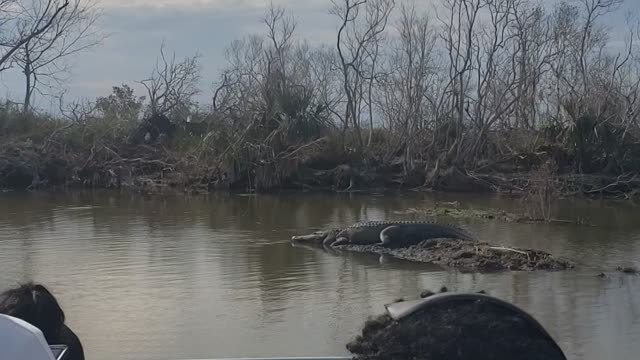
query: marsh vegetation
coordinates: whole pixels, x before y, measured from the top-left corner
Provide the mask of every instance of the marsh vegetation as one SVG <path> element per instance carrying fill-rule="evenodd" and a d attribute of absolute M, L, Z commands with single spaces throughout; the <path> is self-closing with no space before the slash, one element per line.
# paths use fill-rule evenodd
<path fill-rule="evenodd" d="M 178 191 L 205 192 L 220 189 L 263 191 L 281 189 L 349 191 L 376 188 L 514 192 L 525 194 L 536 217 L 549 217 L 549 199 L 565 193 L 630 198 L 638 196 L 640 159 L 640 55 L 638 27 L 630 16 L 624 42 L 612 42 L 606 19 L 621 6 L 623 0 L 582 0 L 550 4 L 527 0 L 437 0 L 433 8 L 426 9 L 404 0 L 327 0 L 327 6 L 337 23 L 335 43 L 313 46 L 298 35 L 296 19 L 283 8 L 270 7 L 263 16 L 264 32 L 238 39 L 227 46 L 227 65 L 210 88 L 210 103 L 198 103 L 195 96 L 203 94 L 200 72 L 205 63 L 199 55 L 177 59 L 164 43 L 157 57 L 150 56 L 149 76 L 137 82 L 145 92 L 137 95 L 130 84 L 114 84 L 112 94 L 90 101 L 68 99 L 56 92 L 60 107 L 54 116 L 33 108 L 32 97 L 52 88 L 63 72 L 66 56 L 100 44 L 101 36 L 95 29 L 96 8 L 86 0 L 37 0 L 29 1 L 0 1 L 1 26 L 0 70 L 20 68 L 25 76 L 25 99 L 17 104 L 8 98 L 0 108 L 0 188 L 96 187 L 129 188 L 146 192 Z"/>

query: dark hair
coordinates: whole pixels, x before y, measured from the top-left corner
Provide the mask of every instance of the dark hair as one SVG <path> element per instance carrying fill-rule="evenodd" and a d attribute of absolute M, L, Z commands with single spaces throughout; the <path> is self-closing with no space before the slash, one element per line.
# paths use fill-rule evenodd
<path fill-rule="evenodd" d="M 48 342 L 55 341 L 65 321 L 65 316 L 55 297 L 42 285 L 29 282 L 16 288 L 7 290 L 0 294 L 0 313 L 19 318 L 31 324 L 40 329 Z"/>
<path fill-rule="evenodd" d="M 346 346 L 357 360 L 470 360 L 511 360 L 515 359 L 532 360 L 567 360 L 562 351 L 548 334 L 525 314 L 486 299 L 469 297 L 469 300 L 443 301 L 426 306 L 398 320 L 393 319 L 388 313 L 367 321 L 362 329 L 362 333 Z M 424 292 L 422 297 L 428 297 L 430 293 Z"/>

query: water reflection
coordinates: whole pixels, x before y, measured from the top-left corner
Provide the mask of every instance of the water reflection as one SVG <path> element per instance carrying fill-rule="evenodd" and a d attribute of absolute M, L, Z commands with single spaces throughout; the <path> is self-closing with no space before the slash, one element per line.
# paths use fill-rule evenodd
<path fill-rule="evenodd" d="M 252 195 L 215 194 L 204 197 L 149 197 L 109 192 L 61 194 L 8 193 L 0 196 L 0 287 L 4 288 L 32 278 L 50 285 L 67 310 L 69 320 L 84 340 L 88 359 L 136 358 L 141 359 L 197 358 L 235 356 L 344 355 L 344 344 L 354 335 L 367 317 L 383 310 L 383 304 L 401 297 L 413 297 L 424 288 L 437 289 L 442 285 L 461 290 L 485 290 L 516 303 L 533 313 L 556 337 L 568 354 L 580 359 L 629 358 L 640 350 L 639 278 L 614 274 L 603 280 L 594 275 L 603 269 L 623 265 L 639 265 L 640 239 L 639 209 L 627 204 L 573 200 L 558 202 L 554 209 L 557 218 L 586 217 L 598 226 L 509 224 L 476 220 L 462 221 L 468 228 L 484 239 L 500 244 L 538 248 L 579 260 L 584 265 L 580 271 L 551 273 L 460 274 L 435 267 L 358 254 L 337 254 L 301 247 L 292 247 L 288 240 L 292 235 L 358 221 L 403 218 L 397 211 L 434 205 L 438 201 L 459 201 L 461 207 L 497 207 L 512 211 L 523 206 L 517 200 L 496 196 L 417 194 L 376 196 L 311 194 Z"/>

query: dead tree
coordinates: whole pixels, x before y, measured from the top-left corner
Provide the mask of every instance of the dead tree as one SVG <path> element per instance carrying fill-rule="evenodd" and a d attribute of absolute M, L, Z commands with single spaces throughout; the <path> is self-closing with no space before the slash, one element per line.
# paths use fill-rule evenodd
<path fill-rule="evenodd" d="M 25 78 L 25 92 L 23 106 L 23 112 L 30 111 L 33 93 L 37 90 L 42 94 L 41 86 L 50 88 L 56 85 L 60 85 L 64 80 L 63 76 L 69 72 L 69 67 L 65 59 L 84 50 L 99 44 L 103 38 L 95 29 L 95 24 L 98 18 L 98 14 L 91 0 L 71 0 L 68 6 L 62 10 L 51 25 L 43 32 L 37 36 L 31 38 L 22 45 L 13 55 L 13 62 L 19 67 Z M 30 17 L 35 18 L 44 17 L 42 13 L 47 11 L 46 0 L 37 0 L 33 2 L 33 7 L 28 9 Z"/>
<path fill-rule="evenodd" d="M 310 75 L 315 86 L 315 95 L 319 106 L 333 116 L 333 120 L 326 124 L 334 129 L 345 123 L 343 115 L 339 110 L 339 104 L 343 102 L 345 96 L 342 90 L 341 77 L 337 61 L 338 57 L 335 48 L 328 45 L 324 45 L 312 50 L 310 58 Z"/>
<path fill-rule="evenodd" d="M 216 100 L 215 108 L 224 113 L 233 133 L 243 133 L 248 126 L 259 125 L 265 139 L 279 127 L 281 132 L 287 129 L 305 136 L 309 135 L 309 128 L 320 128 L 327 124 L 327 114 L 333 106 L 333 87 L 331 54 L 319 49 L 313 49 L 295 37 L 296 24 L 283 8 L 270 7 L 263 19 L 266 29 L 266 35 L 252 35 L 233 42 L 226 54 L 229 65 L 224 71 L 214 93 Z"/>
<path fill-rule="evenodd" d="M 160 49 L 160 56 L 150 77 L 140 82 L 147 91 L 149 102 L 149 110 L 151 115 L 167 115 L 172 111 L 178 108 L 187 108 L 191 106 L 193 97 L 199 93 L 198 84 L 200 77 L 200 71 L 198 61 L 199 55 L 186 58 L 178 62 L 176 61 L 175 52 L 170 59 L 165 54 L 165 44 L 163 43 Z"/>
<path fill-rule="evenodd" d="M 344 111 L 343 138 L 349 126 L 352 126 L 356 133 L 359 148 L 363 147 L 362 135 L 360 131 L 362 106 L 366 95 L 366 89 L 370 89 L 367 84 L 366 74 L 375 73 L 376 64 L 375 60 L 377 56 L 370 56 L 377 53 L 376 49 L 380 44 L 391 13 L 395 5 L 395 0 L 333 0 L 333 6 L 331 13 L 340 19 L 341 24 L 338 30 L 336 43 L 342 75 L 342 84 L 346 98 Z M 371 75 L 369 81 L 374 81 Z M 369 119 L 372 126 L 373 120 Z"/>
<path fill-rule="evenodd" d="M 514 45 L 520 51 L 514 59 L 519 81 L 514 95 L 517 99 L 514 122 L 510 125 L 519 128 L 536 129 L 541 106 L 547 99 L 538 95 L 542 89 L 544 79 L 551 70 L 550 65 L 559 53 L 551 47 L 553 43 L 551 27 L 547 11 L 539 4 L 533 6 L 527 1 L 516 2 L 513 11 L 514 22 L 511 30 L 515 37 Z"/>
<path fill-rule="evenodd" d="M 581 0 L 584 7 L 585 17 L 580 39 L 579 56 L 579 63 L 582 81 L 583 90 L 585 94 L 588 92 L 589 85 L 588 74 L 590 70 L 588 58 L 589 58 L 589 53 L 593 48 L 597 39 L 597 38 L 593 36 L 599 34 L 594 28 L 598 18 L 616 9 L 624 0 Z"/>
<path fill-rule="evenodd" d="M 455 120 L 447 122 L 446 133 L 455 133 L 455 138 L 452 143 L 447 136 L 446 146 L 450 149 L 446 152 L 454 154 L 456 158 L 460 156 L 461 143 L 463 139 L 463 130 L 466 116 L 465 111 L 467 105 L 465 101 L 469 91 L 472 78 L 472 65 L 478 46 L 474 39 L 480 11 L 486 6 L 486 0 L 445 0 L 445 8 L 443 16 L 438 16 L 443 28 L 441 36 L 444 43 L 445 51 L 448 58 L 448 67 L 449 81 L 445 87 L 444 96 L 448 96 L 448 104 L 450 108 L 449 118 Z"/>
<path fill-rule="evenodd" d="M 439 82 L 437 75 L 440 71 L 435 59 L 436 38 L 434 29 L 427 14 L 419 14 L 414 5 L 408 6 L 402 5 L 400 16 L 396 26 L 396 31 L 398 35 L 392 43 L 390 55 L 386 57 L 382 66 L 384 75 L 380 76 L 378 96 L 378 107 L 388 129 L 398 134 L 398 143 L 392 153 L 396 153 L 404 147 L 404 164 L 405 174 L 412 170 L 417 144 L 417 138 L 422 130 L 426 128 L 427 124 L 437 118 L 438 110 L 430 100 L 436 96 L 437 90 L 432 86 Z"/>
<path fill-rule="evenodd" d="M 135 137 L 137 139 L 148 137 L 145 133 L 150 132 L 151 141 L 155 141 L 160 134 L 166 134 L 170 139 L 177 126 L 171 122 L 170 117 L 177 113 L 181 116 L 187 115 L 193 105 L 193 97 L 199 93 L 198 82 L 200 78 L 200 71 L 198 61 L 199 55 L 188 57 L 180 61 L 176 61 L 175 52 L 170 59 L 165 54 L 165 44 L 163 43 L 160 50 L 160 55 L 150 77 L 139 82 L 146 88 L 149 102 L 146 122 Z M 145 126 L 150 128 L 143 130 Z"/>
<path fill-rule="evenodd" d="M 14 54 L 25 44 L 35 38 L 42 35 L 57 21 L 61 14 L 70 4 L 70 0 L 50 0 L 28 4 L 14 0 L 0 0 L 0 24 L 2 27 L 0 34 L 0 72 L 6 70 L 12 66 L 11 60 Z M 34 12 L 32 10 L 37 6 L 36 17 L 33 16 Z"/>
<path fill-rule="evenodd" d="M 489 19 L 482 24 L 481 30 L 472 36 L 475 48 L 473 66 L 475 92 L 470 94 L 468 99 L 469 105 L 470 122 L 477 132 L 471 149 L 473 159 L 477 159 L 489 132 L 497 122 L 505 122 L 514 111 L 517 98 L 514 94 L 517 87 L 521 80 L 514 68 L 521 49 L 513 45 L 515 37 L 511 31 L 514 20 L 513 16 L 515 0 L 496 0 L 488 1 L 485 5 Z"/>

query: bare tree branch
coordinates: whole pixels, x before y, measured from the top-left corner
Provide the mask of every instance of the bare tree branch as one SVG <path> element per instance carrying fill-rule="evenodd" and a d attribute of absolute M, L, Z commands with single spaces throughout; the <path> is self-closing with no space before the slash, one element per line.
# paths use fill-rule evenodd
<path fill-rule="evenodd" d="M 198 82 L 200 79 L 200 73 L 198 61 L 200 56 L 199 54 L 186 58 L 179 62 L 176 62 L 175 52 L 169 59 L 165 54 L 165 45 L 163 41 L 160 50 L 160 55 L 150 77 L 139 82 L 145 87 L 147 92 L 149 101 L 149 109 L 152 116 L 159 115 L 167 115 L 172 111 L 177 109 L 181 110 L 188 110 L 191 106 L 193 101 L 193 97 L 199 93 Z"/>
<path fill-rule="evenodd" d="M 69 0 L 60 1 L 56 0 L 48 0 L 43 4 L 37 2 L 37 16 L 32 16 L 32 12 L 22 4 L 15 1 L 3 0 L 0 4 L 0 15 L 3 28 L 9 28 L 9 30 L 0 34 L 0 48 L 3 54 L 0 57 L 0 71 L 11 67 L 7 63 L 12 57 L 14 53 L 20 49 L 23 45 L 46 32 L 55 22 L 61 14 L 69 5 Z"/>
<path fill-rule="evenodd" d="M 69 68 L 65 62 L 66 59 L 80 52 L 100 44 L 104 37 L 94 30 L 99 14 L 92 0 L 71 0 L 68 6 L 61 11 L 56 19 L 46 31 L 24 43 L 20 49 L 14 53 L 13 61 L 21 70 L 25 78 L 25 93 L 23 105 L 23 111 L 30 111 L 33 93 L 39 86 L 52 87 L 52 82 L 60 85 L 64 80 L 63 75 L 69 72 Z M 45 8 L 43 0 L 35 0 L 36 6 L 29 10 L 31 18 L 39 18 L 43 16 L 39 13 Z"/>

